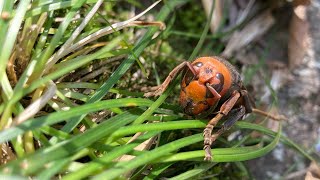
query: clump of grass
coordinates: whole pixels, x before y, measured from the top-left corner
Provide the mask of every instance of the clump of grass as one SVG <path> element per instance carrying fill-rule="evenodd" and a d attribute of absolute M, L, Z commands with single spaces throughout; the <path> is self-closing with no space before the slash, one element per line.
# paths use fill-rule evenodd
<path fill-rule="evenodd" d="M 150 65 L 159 56 L 157 49 L 166 48 L 172 53 L 172 48 L 166 40 L 170 35 L 174 22 L 170 17 L 175 8 L 188 1 L 167 1 L 157 5 L 158 1 L 147 7 L 132 0 L 132 5 L 143 7 L 145 11 L 128 20 L 120 21 L 116 15 L 109 19 L 105 14 L 112 13 L 118 2 L 104 2 L 100 0 L 60 1 L 22 0 L 20 1 L 4 1 L 0 6 L 1 11 L 0 26 L 0 42 L 2 46 L 0 56 L 0 70 L 1 98 L 0 113 L 1 173 L 6 177 L 35 177 L 41 179 L 59 178 L 66 179 L 76 179 L 92 177 L 96 179 L 114 179 L 121 176 L 126 177 L 150 179 L 162 177 L 171 177 L 175 179 L 185 179 L 197 176 L 224 175 L 218 162 L 234 162 L 236 168 L 241 172 L 239 176 L 248 176 L 245 166 L 239 162 L 262 156 L 271 151 L 277 144 L 281 140 L 303 152 L 299 147 L 281 135 L 281 129 L 276 133 L 261 126 L 246 122 L 239 122 L 235 128 L 258 131 L 270 137 L 258 139 L 256 143 L 248 143 L 251 139 L 249 133 L 242 139 L 229 142 L 222 139 L 212 151 L 214 155 L 213 163 L 203 162 L 202 137 L 201 130 L 207 125 L 205 120 L 187 120 L 175 105 L 167 104 L 166 99 L 174 87 L 174 84 L 156 100 L 144 99 L 139 89 L 144 85 L 135 85 L 136 82 L 147 82 L 145 76 L 159 70 Z M 153 11 L 157 21 L 169 22 L 166 30 L 160 30 L 158 26 L 146 28 L 133 22 L 152 9 L 156 4 L 159 12 Z M 209 27 L 207 21 L 196 48 L 189 57 L 190 60 L 198 55 L 207 35 Z M 136 150 L 138 146 L 149 140 L 154 140 L 158 137 L 157 144 L 150 143 L 148 148 Z M 135 156 L 124 161 L 118 160 L 126 155 Z M 131 26 L 139 26 L 135 30 L 140 32 L 135 34 Z M 148 55 L 147 62 L 142 62 L 142 57 Z M 143 132 L 137 138 L 134 134 Z M 186 55 L 176 54 L 182 58 Z M 185 166 L 176 166 L 181 163 Z"/>

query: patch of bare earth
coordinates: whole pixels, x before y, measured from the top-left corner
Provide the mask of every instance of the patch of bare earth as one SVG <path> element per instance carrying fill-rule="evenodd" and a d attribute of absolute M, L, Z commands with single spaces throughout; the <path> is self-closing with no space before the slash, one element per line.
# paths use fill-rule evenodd
<path fill-rule="evenodd" d="M 320 0 L 312 1 L 309 5 L 287 6 L 280 8 L 274 10 L 272 14 L 276 21 L 274 25 L 258 42 L 255 47 L 242 54 L 242 57 L 264 57 L 269 68 L 264 69 L 257 74 L 252 82 L 254 87 L 258 87 L 256 97 L 261 97 L 261 101 L 265 104 L 272 104 L 273 101 L 272 94 L 269 89 L 265 87 L 264 82 L 261 82 L 261 77 L 268 76 L 270 79 L 270 83 L 277 95 L 279 109 L 277 110 L 286 116 L 289 120 L 283 123 L 283 131 L 285 135 L 308 151 L 319 157 L 320 153 L 320 149 L 316 148 L 320 138 L 320 95 L 319 97 L 320 88 Z M 310 172 L 308 168 L 311 162 L 297 152 L 283 144 L 279 144 L 277 148 L 268 155 L 248 162 L 251 172 L 256 179 L 301 179 L 313 177 L 318 177 Z M 267 48 L 268 51 L 262 51 Z M 274 125 L 271 123 L 270 128 Z M 268 53 L 263 55 L 264 52 Z"/>

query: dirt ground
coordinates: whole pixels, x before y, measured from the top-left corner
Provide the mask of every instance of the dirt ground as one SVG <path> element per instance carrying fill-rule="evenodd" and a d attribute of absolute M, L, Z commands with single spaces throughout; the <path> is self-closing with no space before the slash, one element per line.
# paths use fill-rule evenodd
<path fill-rule="evenodd" d="M 289 47 L 293 37 L 290 31 L 292 31 L 292 17 L 295 15 L 287 9 L 293 7 L 284 7 L 273 12 L 273 14 L 276 20 L 274 25 L 260 41 L 263 48 L 267 45 L 263 42 L 268 42 L 268 38 L 274 38 L 269 52 L 266 56 L 267 61 L 270 65 L 268 71 L 271 78 L 271 84 L 277 93 L 278 103 L 279 108 L 278 111 L 288 117 L 288 121 L 283 124 L 283 130 L 284 134 L 296 143 L 315 156 L 319 158 L 320 152 L 320 95 L 319 97 L 320 88 L 320 28 L 319 24 L 320 20 L 320 0 L 312 2 L 307 8 L 306 18 L 308 30 L 308 43 L 305 51 L 296 64 L 290 56 L 295 55 L 293 50 Z M 280 143 L 278 147 L 266 156 L 250 161 L 247 163 L 255 179 L 304 179 L 310 162 L 298 153 Z M 256 85 L 253 87 L 262 87 L 260 92 L 256 96 L 262 97 L 262 101 L 267 104 L 272 102 L 272 95 L 259 83 L 259 74 L 256 78 Z M 253 52 L 259 54 L 256 48 Z"/>

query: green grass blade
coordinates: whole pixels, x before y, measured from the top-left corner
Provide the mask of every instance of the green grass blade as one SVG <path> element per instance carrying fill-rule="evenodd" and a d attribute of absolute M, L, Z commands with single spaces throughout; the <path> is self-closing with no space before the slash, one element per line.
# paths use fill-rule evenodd
<path fill-rule="evenodd" d="M 38 59 L 35 57 L 40 57 L 40 54 L 42 50 L 46 43 L 46 41 L 48 37 L 48 32 L 54 20 L 53 15 L 55 13 L 51 12 L 48 15 L 46 23 L 45 23 L 43 32 L 39 38 L 35 51 L 32 56 L 31 60 L 21 76 L 18 81 L 14 89 L 14 94 L 18 93 L 16 92 L 21 92 L 24 86 L 27 82 L 30 76 L 34 71 L 36 67 Z M 14 103 L 16 102 L 12 102 L 12 104 Z"/>
<path fill-rule="evenodd" d="M 158 164 L 154 165 L 150 173 L 150 174 L 143 178 L 145 179 L 142 180 L 151 180 L 156 179 L 156 177 L 172 165 L 174 163 L 161 163 L 163 164 Z"/>
<path fill-rule="evenodd" d="M 6 36 L 8 29 L 8 28 L 10 21 L 8 19 L 0 18 L 0 42 L 3 46 L 5 40 L 7 36 Z M 10 17 L 12 14 L 13 8 L 14 2 L 15 1 L 0 1 L 0 12 L 3 13 L 7 13 Z"/>
<path fill-rule="evenodd" d="M 94 128 L 90 129 L 84 133 L 79 135 L 75 136 L 69 140 L 63 141 L 52 146 L 44 149 L 39 150 L 33 154 L 24 158 L 18 159 L 7 164 L 0 169 L 1 172 L 7 174 L 18 174 L 29 175 L 34 173 L 45 167 L 45 164 L 55 160 L 67 157 L 91 145 L 96 142 L 100 139 L 110 134 L 117 129 L 133 121 L 138 116 L 134 113 L 129 113 L 127 112 L 111 118 L 109 120 L 102 123 Z M 22 162 L 25 166 L 21 166 Z"/>
<path fill-rule="evenodd" d="M 263 156 L 264 155 L 268 153 L 275 148 L 279 141 L 281 136 L 281 125 L 277 134 L 273 141 L 265 147 L 259 148 L 259 146 L 249 147 L 253 149 L 245 149 L 248 148 L 248 147 L 242 148 L 244 147 L 234 148 L 217 148 L 212 150 L 213 158 L 212 162 L 230 162 L 243 161 L 252 159 Z M 188 159 L 193 161 L 195 160 L 202 161 L 204 156 L 204 151 L 202 150 L 200 151 L 194 151 L 178 153 L 174 155 L 173 155 L 158 161 L 161 162 L 168 162 L 184 160 L 188 160 Z"/>
<path fill-rule="evenodd" d="M 51 167 L 47 169 L 46 170 L 41 172 L 37 177 L 37 179 L 51 179 L 53 175 L 54 176 L 57 172 L 58 173 L 60 169 L 61 169 L 65 166 L 70 162 L 70 158 L 66 158 L 62 159 L 55 161 L 51 163 L 49 163 L 48 167 Z M 49 164 L 53 164 L 54 162 L 54 166 Z"/>
<path fill-rule="evenodd" d="M 202 164 L 198 166 L 191 170 L 185 172 L 176 176 L 169 178 L 167 179 L 172 180 L 182 180 L 189 179 L 193 177 L 195 177 L 204 172 L 208 170 L 217 164 L 218 163 L 205 163 L 203 164 Z"/>
<path fill-rule="evenodd" d="M 139 156 L 128 162 L 120 162 L 115 165 L 115 166 L 100 174 L 94 177 L 94 179 L 114 179 L 121 176 L 123 174 L 142 165 L 144 165 L 152 162 L 156 160 L 156 159 L 168 154 L 169 153 L 177 150 L 188 145 L 193 144 L 197 142 L 202 141 L 203 139 L 201 134 L 197 134 L 191 136 L 174 141 L 162 146 L 147 152 Z"/>
<path fill-rule="evenodd" d="M 3 92 L 4 98 L 5 100 L 9 100 L 12 97 L 13 93 L 12 88 L 9 82 L 8 75 L 7 77 L 6 70 L 7 64 L 15 43 L 19 30 L 19 28 L 23 20 L 23 18 L 26 12 L 30 2 L 30 0 L 21 0 L 16 11 L 16 13 L 11 22 L 8 31 L 9 33 L 5 33 L 6 37 L 4 38 L 1 37 L 0 40 L 4 41 L 0 50 L 1 50 L 0 55 L 0 85 Z M 8 124 L 8 120 L 11 116 L 12 111 L 14 110 L 15 106 L 9 103 L 5 103 L 6 106 L 3 113 L 1 117 L 0 128 L 1 129 L 2 129 Z M 8 3 L 4 3 L 6 8 L 11 8 L 9 7 L 13 4 Z M 2 25 L 6 26 L 8 24 L 4 23 Z M 0 29 L 3 28 L 7 28 L 5 27 L 0 27 Z"/>
<path fill-rule="evenodd" d="M 46 63 L 51 55 L 53 54 L 61 39 L 64 35 L 69 25 L 72 21 L 72 19 L 75 15 L 81 6 L 84 4 L 86 0 L 79 0 L 73 5 L 70 11 L 65 17 L 63 21 L 59 26 L 59 27 L 53 37 L 47 48 L 44 51 L 39 57 L 39 58 L 37 61 L 37 65 L 32 74 L 29 80 L 30 81 L 32 81 L 41 77 L 45 68 Z"/>
<path fill-rule="evenodd" d="M 104 179 L 113 179 L 130 170 L 138 167 L 142 165 L 147 163 L 151 163 L 158 158 L 159 158 L 182 147 L 198 142 L 203 140 L 201 134 L 197 134 L 186 138 L 180 139 L 162 146 L 148 152 L 146 152 L 140 156 L 137 157 L 131 161 L 123 163 L 121 162 L 117 164 L 112 168 L 101 174 L 95 177 L 95 179 L 103 178 Z M 221 151 L 225 154 L 220 156 L 219 156 L 215 149 L 213 151 L 214 156 L 213 159 L 214 162 L 228 162 L 241 161 L 255 158 L 263 155 L 271 151 L 275 147 L 279 140 L 281 132 L 281 127 L 275 139 L 268 145 L 264 147 L 254 151 L 249 151 L 247 149 L 239 148 L 230 148 L 230 154 L 226 154 L 225 148 Z M 203 158 L 204 154 L 203 150 L 201 150 L 201 157 Z M 240 149 L 242 153 L 235 154 Z M 171 159 L 177 160 L 176 156 Z M 169 162 L 167 161 L 161 161 L 164 162 Z"/>
<path fill-rule="evenodd" d="M 213 12 L 215 2 L 214 4 L 213 2 L 212 7 L 210 13 L 210 20 L 207 22 L 200 39 L 196 47 L 193 51 L 188 60 L 193 60 L 198 53 L 200 48 L 201 48 L 208 32 L 210 26 L 211 16 Z M 178 82 L 178 78 L 175 79 L 170 85 L 166 91 L 165 94 L 163 94 L 159 97 L 157 101 L 159 103 L 155 103 L 153 107 L 157 107 L 157 105 L 158 105 L 166 98 L 168 93 L 170 93 L 173 88 Z M 146 117 L 147 118 L 153 111 L 152 109 L 148 109 L 149 112 L 147 112 L 137 119 L 134 123 L 137 124 L 142 123 Z"/>
<path fill-rule="evenodd" d="M 15 15 L 12 20 L 9 27 L 8 32 L 11 32 L 9 33 L 5 33 L 1 35 L 6 35 L 6 38 L 3 44 L 2 44 L 0 56 L 0 77 L 3 77 L 6 67 L 8 61 L 14 45 L 16 41 L 16 38 L 18 34 L 19 30 L 19 28 L 23 20 L 23 18 L 26 12 L 30 2 L 30 0 L 21 0 L 16 11 Z M 10 7 L 13 4 L 9 3 L 5 3 Z"/>
<path fill-rule="evenodd" d="M 154 132 L 147 133 L 143 135 L 138 138 L 133 142 L 129 144 L 123 145 L 115 148 L 110 152 L 109 152 L 100 158 L 95 160 L 94 161 L 87 164 L 77 171 L 69 174 L 64 177 L 63 180 L 82 179 L 89 176 L 101 171 L 105 169 L 112 164 L 111 162 L 122 155 L 127 153 L 133 150 L 134 146 L 135 147 L 144 141 L 158 134 L 159 133 L 158 131 L 154 131 Z"/>
<path fill-rule="evenodd" d="M 35 59 L 36 57 L 40 55 L 41 52 L 44 48 L 48 38 L 49 31 L 52 26 L 52 24 L 54 20 L 54 11 L 50 11 L 47 16 L 47 20 L 44 25 L 43 28 L 44 28 L 43 31 L 40 36 L 38 40 L 36 45 L 35 50 L 31 59 Z"/>
<path fill-rule="evenodd" d="M 9 180 L 29 180 L 29 178 L 24 177 L 16 175 L 8 175 L 0 174 L 0 179 Z"/>
<path fill-rule="evenodd" d="M 133 124 L 140 124 L 144 122 L 147 118 L 151 116 L 154 111 L 162 104 L 167 97 L 168 97 L 169 93 L 173 88 L 175 83 L 171 84 L 167 90 L 151 105 L 142 115 L 133 122 Z"/>
<path fill-rule="evenodd" d="M 32 91 L 41 86 L 52 80 L 62 76 L 63 75 L 73 70 L 86 64 L 100 56 L 111 49 L 115 46 L 121 41 L 122 37 L 117 37 L 111 42 L 96 53 L 85 56 L 78 57 L 74 59 L 67 62 L 67 64 L 63 64 L 63 66 L 58 66 L 59 69 L 51 73 L 46 76 L 35 81 L 28 87 L 24 89 L 15 87 L 14 93 L 15 95 L 10 99 L 6 105 L 3 115 L 1 118 L 1 127 L 5 127 L 4 126 L 9 118 L 13 108 L 13 104 L 19 101 L 19 99 L 23 97 L 25 95 L 32 92 Z"/>
<path fill-rule="evenodd" d="M 276 133 L 273 131 L 269 129 L 263 127 L 259 125 L 250 123 L 243 121 L 239 121 L 241 122 L 237 122 L 236 125 L 237 126 L 240 128 L 246 128 L 259 131 L 271 136 L 274 137 L 276 136 Z M 310 160 L 311 161 L 316 161 L 315 159 L 298 145 L 288 138 L 283 135 L 281 135 L 281 141 L 283 142 L 287 145 L 295 149 Z"/>
<path fill-rule="evenodd" d="M 202 150 L 195 150 L 197 151 L 192 151 L 176 153 L 177 154 L 168 155 L 159 159 L 160 160 L 156 161 L 157 163 L 161 162 L 162 163 L 173 162 L 190 160 L 188 161 L 203 161 L 204 153 L 204 151 Z M 220 161 L 216 161 L 216 158 L 220 159 L 228 156 L 229 155 L 238 154 L 242 154 L 252 151 L 250 152 L 255 151 L 261 149 L 261 146 L 255 145 L 256 146 L 252 146 L 233 148 L 213 148 L 212 150 L 212 154 L 213 154 L 215 159 L 214 162 L 222 162 Z"/>
<path fill-rule="evenodd" d="M 48 12 L 60 9 L 63 9 L 76 6 L 79 1 L 77 0 L 62 1 L 58 0 L 60 1 L 53 1 L 49 3 L 45 1 L 41 3 L 39 3 L 38 7 L 32 9 L 26 13 L 26 18 L 38 15 L 45 12 Z M 85 3 L 92 4 L 99 0 L 91 0 Z"/>
<path fill-rule="evenodd" d="M 64 96 L 68 98 L 69 98 L 82 101 L 85 102 L 90 98 L 88 96 L 81 93 L 76 92 L 69 90 L 60 90 L 60 91 L 62 94 Z"/>
<path fill-rule="evenodd" d="M 40 128 L 41 132 L 50 136 L 53 136 L 63 140 L 69 139 L 71 136 L 71 135 L 62 131 L 56 129 L 49 126 L 44 126 Z"/>
<path fill-rule="evenodd" d="M 33 130 L 40 127 L 45 126 L 51 125 L 59 122 L 64 121 L 69 118 L 80 115 L 84 113 L 88 113 L 115 107 L 123 107 L 144 106 L 148 106 L 153 102 L 147 99 L 135 98 L 127 98 L 125 99 L 115 99 L 103 101 L 72 108 L 70 110 L 66 111 L 52 113 L 46 116 L 30 119 L 19 125 L 4 130 L 0 132 L 0 144 L 10 140 L 15 137 L 29 130 Z"/>
<path fill-rule="evenodd" d="M 37 179 L 53 179 L 55 175 L 64 170 L 66 166 L 72 162 L 72 160 L 77 159 L 84 156 L 88 155 L 89 152 L 88 148 L 86 148 L 81 150 L 74 155 L 70 157 L 66 158 L 64 158 L 51 162 L 47 164 L 46 165 L 47 168 L 45 170 L 38 174 Z"/>
<path fill-rule="evenodd" d="M 148 30 L 148 31 L 133 49 L 134 55 L 130 55 L 127 59 L 123 61 L 115 71 L 109 78 L 96 92 L 88 101 L 87 103 L 90 103 L 98 101 L 106 95 L 109 91 L 118 81 L 124 74 L 133 64 L 135 61 L 135 57 L 139 57 L 139 56 L 149 44 L 152 38 L 152 37 L 157 30 L 157 28 L 153 27 Z M 156 19 L 158 21 L 164 21 L 175 6 L 179 5 L 184 3 L 184 1 L 175 0 L 173 1 L 168 1 L 166 5 L 161 9 Z M 72 118 L 63 128 L 64 131 L 69 132 L 78 125 L 81 121 L 85 116 L 86 115 L 84 115 L 74 118 Z"/>
<path fill-rule="evenodd" d="M 13 148 L 15 151 L 18 157 L 21 157 L 25 155 L 25 151 L 23 147 L 22 136 L 19 136 L 15 139 L 14 139 L 11 141 Z"/>
<path fill-rule="evenodd" d="M 19 28 L 23 20 L 23 18 L 26 12 L 30 2 L 30 0 L 22 0 L 19 4 L 17 9 L 15 15 L 10 23 L 9 27 L 7 32 L 11 32 L 9 33 L 2 32 L 0 40 L 4 42 L 3 43 L 0 49 L 0 81 L 2 89 L 7 99 L 11 98 L 12 94 L 12 89 L 9 82 L 8 78 L 6 74 L 6 70 L 7 64 L 15 43 L 19 30 Z M 5 31 L 8 26 L 8 22 L 1 19 L 0 24 L 0 29 L 4 29 L 0 31 L 0 32 Z M 14 5 L 10 2 L 6 1 L 4 5 L 4 10 L 11 9 L 12 5 Z M 6 121 L 7 118 L 4 118 L 0 121 Z M 6 112 L 5 117 L 6 117 L 10 116 Z M 7 11 L 7 13 L 11 14 L 11 11 Z M 1 123 L 4 124 L 4 122 Z"/>
<path fill-rule="evenodd" d="M 57 69 L 53 72 L 35 81 L 28 87 L 24 89 L 17 90 L 14 97 L 10 99 L 9 104 L 13 104 L 17 102 L 24 96 L 29 93 L 30 93 L 37 88 L 43 85 L 44 85 L 50 81 L 60 77 L 67 73 L 71 72 L 71 71 L 80 67 L 96 59 L 96 58 L 109 51 L 119 42 L 121 41 L 121 37 L 118 37 L 113 40 L 113 42 L 96 52 L 96 53 L 84 56 L 78 57 L 74 59 L 69 61 L 69 63 L 61 65 L 56 68 L 60 68 L 58 69 Z M 78 62 L 76 63 L 70 63 L 71 62 Z"/>
<path fill-rule="evenodd" d="M 215 3 L 213 0 L 212 5 L 210 12 L 209 19 L 206 24 L 204 28 L 200 38 L 197 45 L 190 56 L 188 60 L 191 61 L 189 60 L 194 60 L 194 59 L 197 55 L 202 46 L 207 35 L 210 27 L 212 16 L 214 8 Z"/>
<path fill-rule="evenodd" d="M 145 124 L 141 124 L 133 125 L 125 127 L 122 127 L 116 131 L 109 137 L 109 141 L 112 141 L 117 138 L 122 137 L 139 132 L 151 131 L 166 130 L 186 129 L 197 128 L 203 128 L 206 126 L 206 122 L 201 121 L 197 120 L 178 120 L 180 121 L 166 122 L 162 122 Z"/>
<path fill-rule="evenodd" d="M 100 85 L 95 83 L 83 82 L 61 82 L 63 83 L 58 83 L 57 86 L 57 88 L 61 89 L 68 88 L 82 88 L 97 89 L 101 86 Z"/>

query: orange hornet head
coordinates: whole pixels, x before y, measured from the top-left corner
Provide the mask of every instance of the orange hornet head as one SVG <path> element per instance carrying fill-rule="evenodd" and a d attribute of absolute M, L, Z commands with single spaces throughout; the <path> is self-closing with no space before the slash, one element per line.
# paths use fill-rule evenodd
<path fill-rule="evenodd" d="M 223 97 L 227 92 L 231 86 L 232 80 L 232 73 L 225 64 L 221 60 L 214 57 L 202 57 L 197 59 L 191 63 L 193 70 L 188 69 L 184 75 L 181 84 L 180 103 L 186 114 L 191 115 L 198 115 L 212 109 L 216 106 L 219 101 L 220 97 Z M 210 89 L 211 86 L 218 94 L 219 98 L 215 97 Z"/>

